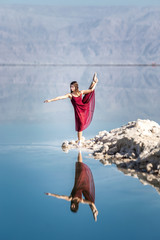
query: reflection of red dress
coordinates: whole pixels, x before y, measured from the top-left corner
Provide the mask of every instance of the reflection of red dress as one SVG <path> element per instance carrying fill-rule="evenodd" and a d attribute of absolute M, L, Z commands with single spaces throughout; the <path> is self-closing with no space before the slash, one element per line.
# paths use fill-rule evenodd
<path fill-rule="evenodd" d="M 95 91 L 92 92 L 87 94 L 82 98 L 82 94 L 78 97 L 74 97 L 73 95 L 71 101 L 74 108 L 75 114 L 75 125 L 76 131 L 82 131 L 88 127 L 92 120 L 93 115 L 95 106 Z"/>
<path fill-rule="evenodd" d="M 93 177 L 90 168 L 85 164 L 81 162 L 76 162 L 75 180 L 74 186 L 72 190 L 71 195 L 73 197 L 77 197 L 81 199 L 82 199 L 82 194 L 84 195 L 85 199 L 94 203 L 95 201 L 95 187 Z"/>

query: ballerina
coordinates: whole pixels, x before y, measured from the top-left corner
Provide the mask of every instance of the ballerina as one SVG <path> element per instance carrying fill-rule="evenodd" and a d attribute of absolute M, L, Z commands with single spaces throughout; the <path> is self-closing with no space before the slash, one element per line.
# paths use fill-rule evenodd
<path fill-rule="evenodd" d="M 92 173 L 90 169 L 87 165 L 82 162 L 82 156 L 80 151 L 78 154 L 78 161 L 76 162 L 75 179 L 74 186 L 71 192 L 70 196 L 54 194 L 55 193 L 45 193 L 46 195 L 58 198 L 58 199 L 62 199 L 71 202 L 70 209 L 73 212 L 77 212 L 79 207 L 79 203 L 88 204 L 91 210 L 95 221 L 97 221 L 98 210 L 97 209 L 95 205 L 95 187 Z M 82 194 L 84 195 L 84 199 L 82 198 Z"/>
<path fill-rule="evenodd" d="M 93 77 L 93 80 L 88 90 L 79 90 L 78 83 L 75 81 L 71 82 L 70 85 L 70 93 L 48 100 L 45 100 L 44 103 L 48 103 L 54 101 L 60 100 L 68 98 L 70 99 L 72 104 L 74 108 L 75 116 L 75 128 L 77 132 L 78 138 L 77 142 L 80 146 L 83 138 L 82 137 L 83 130 L 85 130 L 90 124 L 92 120 L 93 115 L 95 106 L 95 92 L 94 90 L 98 81 L 97 74 L 95 73 Z"/>

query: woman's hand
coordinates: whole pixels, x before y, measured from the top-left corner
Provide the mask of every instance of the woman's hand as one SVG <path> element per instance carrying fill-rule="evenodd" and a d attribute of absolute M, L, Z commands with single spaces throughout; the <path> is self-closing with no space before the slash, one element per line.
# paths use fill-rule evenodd
<path fill-rule="evenodd" d="M 45 100 L 44 103 L 47 103 L 55 101 L 64 99 L 69 98 L 70 98 L 71 100 L 72 96 L 69 92 L 69 94 L 66 94 L 62 96 L 59 96 L 55 98 L 49 100 Z"/>
<path fill-rule="evenodd" d="M 50 101 L 49 100 L 45 100 L 44 103 L 49 103 Z"/>

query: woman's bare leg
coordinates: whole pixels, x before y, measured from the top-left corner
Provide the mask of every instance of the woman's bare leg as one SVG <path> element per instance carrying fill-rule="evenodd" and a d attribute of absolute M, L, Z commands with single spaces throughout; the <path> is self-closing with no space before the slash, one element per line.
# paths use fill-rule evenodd
<path fill-rule="evenodd" d="M 82 132 L 78 132 L 78 141 L 82 140 L 82 133 L 84 132 L 80 131 Z"/>
<path fill-rule="evenodd" d="M 93 79 L 90 85 L 89 89 L 92 89 L 97 82 L 98 81 L 97 77 L 97 73 L 95 73 L 93 77 Z"/>
<path fill-rule="evenodd" d="M 80 150 L 78 154 L 78 159 L 77 160 L 78 162 L 82 162 L 82 155 Z"/>

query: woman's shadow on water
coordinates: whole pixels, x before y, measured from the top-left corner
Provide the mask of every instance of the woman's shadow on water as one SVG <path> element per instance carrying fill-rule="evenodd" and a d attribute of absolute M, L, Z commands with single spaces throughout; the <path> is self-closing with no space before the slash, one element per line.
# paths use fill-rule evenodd
<path fill-rule="evenodd" d="M 97 209 L 95 205 L 95 186 L 93 177 L 92 173 L 90 169 L 87 165 L 82 162 L 82 155 L 79 151 L 77 161 L 75 167 L 75 180 L 73 188 L 71 192 L 70 196 L 54 194 L 55 193 L 45 193 L 46 195 L 58 198 L 59 199 L 63 199 L 70 202 L 70 210 L 75 213 L 78 211 L 80 202 L 81 203 L 83 204 L 87 204 L 90 208 L 93 214 L 94 220 L 97 221 L 98 210 Z M 83 198 L 82 196 L 83 194 Z"/>

